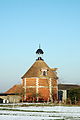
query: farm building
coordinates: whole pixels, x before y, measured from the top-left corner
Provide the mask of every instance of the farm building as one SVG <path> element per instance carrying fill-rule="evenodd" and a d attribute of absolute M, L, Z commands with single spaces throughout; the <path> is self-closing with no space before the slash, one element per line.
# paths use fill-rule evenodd
<path fill-rule="evenodd" d="M 39 49 L 36 52 L 36 53 L 38 56 L 38 57 L 31 67 L 27 71 L 21 78 L 22 78 L 22 83 L 17 85 L 15 85 L 9 89 L 9 90 L 4 93 L 1 93 L 0 96 L 0 102 L 4 103 L 13 102 L 18 102 L 22 101 L 29 102 L 47 102 L 52 101 L 50 102 L 61 101 L 66 101 L 66 100 L 68 97 L 68 91 L 72 88 L 79 88 L 80 86 L 78 85 L 61 84 L 58 84 L 57 70 L 57 68 L 50 68 L 45 62 L 42 57 L 42 54 L 44 54 L 43 50 L 42 50 L 39 45 Z"/>
<path fill-rule="evenodd" d="M 39 45 L 39 48 L 36 52 L 36 53 L 38 56 L 38 57 L 34 63 L 30 68 L 22 77 L 22 83 L 19 85 L 15 85 L 6 92 L 4 93 L 9 94 L 17 94 L 17 96 L 21 96 L 20 97 L 16 97 L 19 99 L 14 101 L 21 101 L 21 98 L 22 96 L 22 101 L 30 102 L 34 101 L 35 102 L 44 102 L 51 101 L 53 102 L 58 100 L 58 82 L 57 71 L 56 73 L 57 68 L 51 68 L 46 64 L 42 58 L 42 54 L 44 53 L 42 49 L 40 47 Z"/>
<path fill-rule="evenodd" d="M 80 85 L 70 84 L 58 84 L 58 100 L 63 102 L 67 102 L 66 101 L 69 96 L 68 97 L 69 90 L 74 89 L 79 89 L 80 87 Z"/>

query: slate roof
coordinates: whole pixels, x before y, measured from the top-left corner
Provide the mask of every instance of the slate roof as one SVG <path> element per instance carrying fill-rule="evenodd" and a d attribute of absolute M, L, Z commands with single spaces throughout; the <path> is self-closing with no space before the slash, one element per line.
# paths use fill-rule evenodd
<path fill-rule="evenodd" d="M 70 84 L 58 84 L 58 89 L 61 90 L 68 90 L 74 88 L 80 88 L 80 85 Z"/>

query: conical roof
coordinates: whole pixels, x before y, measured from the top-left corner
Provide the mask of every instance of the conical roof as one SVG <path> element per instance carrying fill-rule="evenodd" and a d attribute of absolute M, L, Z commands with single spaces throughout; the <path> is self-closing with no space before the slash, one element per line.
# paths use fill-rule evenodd
<path fill-rule="evenodd" d="M 30 68 L 22 77 L 23 80 L 23 78 L 36 77 L 47 77 L 57 79 L 57 77 L 55 73 L 56 72 L 53 72 L 47 64 L 42 60 L 37 60 Z M 47 71 L 47 74 L 45 75 L 42 74 L 42 71 L 45 70 Z"/>

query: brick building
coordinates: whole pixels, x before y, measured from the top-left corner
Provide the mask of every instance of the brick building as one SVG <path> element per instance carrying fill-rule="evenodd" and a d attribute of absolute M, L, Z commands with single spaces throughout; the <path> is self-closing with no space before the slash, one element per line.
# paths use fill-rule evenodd
<path fill-rule="evenodd" d="M 71 88 L 80 88 L 80 85 L 62 84 L 58 84 L 58 79 L 56 70 L 58 69 L 56 68 L 51 68 L 46 64 L 42 58 L 42 54 L 44 54 L 43 50 L 42 50 L 39 45 L 39 49 L 36 52 L 37 55 L 38 53 L 38 57 L 34 63 L 30 68 L 22 77 L 22 83 L 17 85 L 15 85 L 9 89 L 9 90 L 4 93 L 0 93 L 0 103 L 6 103 L 10 102 L 11 103 L 15 101 L 16 102 L 24 101 L 29 102 L 46 102 L 50 101 L 53 102 L 58 100 L 59 101 L 66 102 L 66 101 L 68 98 L 68 93 Z"/>
<path fill-rule="evenodd" d="M 41 56 L 42 56 L 43 52 L 44 53 L 42 49 L 40 49 L 40 46 L 39 48 L 36 52 L 37 55 L 38 53 L 38 59 L 36 59 L 35 63 L 31 66 L 29 70 L 22 76 L 22 84 L 24 91 L 24 98 L 23 96 L 24 101 L 38 101 L 36 102 L 41 101 L 54 101 L 58 100 L 58 84 L 57 82 L 58 78 L 56 74 L 56 70 L 58 69 L 55 68 L 51 69 L 44 61 Z"/>
<path fill-rule="evenodd" d="M 41 50 L 39 45 L 39 49 L 36 52 L 37 55 L 38 53 L 38 57 L 34 63 L 30 68 L 22 77 L 22 83 L 18 85 L 15 85 L 9 89 L 9 90 L 5 92 L 6 96 L 7 96 L 9 93 L 10 99 L 7 100 L 10 102 L 14 102 L 14 101 L 18 102 L 22 101 L 31 102 L 44 102 L 51 101 L 53 102 L 58 100 L 58 84 L 57 80 L 58 82 L 57 71 L 56 73 L 57 68 L 51 68 L 46 64 L 42 58 L 42 54 L 44 53 L 42 49 Z M 16 99 L 15 97 L 16 94 Z M 12 97 L 12 99 L 10 98 Z"/>

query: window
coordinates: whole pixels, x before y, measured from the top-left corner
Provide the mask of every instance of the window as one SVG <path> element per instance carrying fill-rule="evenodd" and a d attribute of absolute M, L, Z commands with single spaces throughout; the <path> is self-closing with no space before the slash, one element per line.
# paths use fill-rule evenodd
<path fill-rule="evenodd" d="M 43 75 L 46 76 L 46 71 L 43 71 Z"/>
<path fill-rule="evenodd" d="M 42 76 L 46 76 L 47 74 L 47 69 L 43 69 L 41 70 L 42 72 Z"/>

